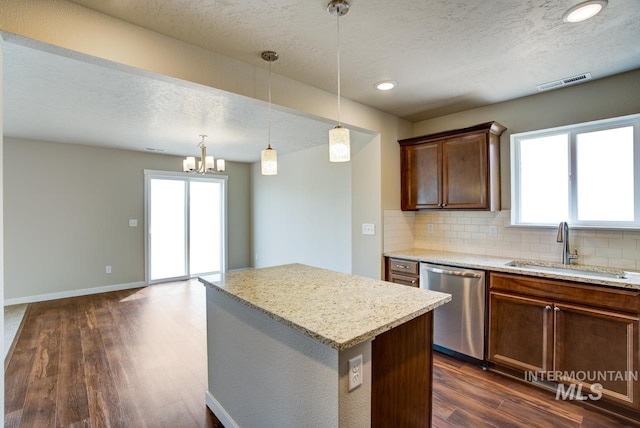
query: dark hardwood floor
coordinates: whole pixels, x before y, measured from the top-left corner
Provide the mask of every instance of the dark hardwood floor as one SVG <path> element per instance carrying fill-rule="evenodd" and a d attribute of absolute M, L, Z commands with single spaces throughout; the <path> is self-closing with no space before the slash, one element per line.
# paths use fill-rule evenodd
<path fill-rule="evenodd" d="M 204 404 L 207 385 L 205 289 L 195 280 L 103 294 L 30 304 L 12 354 L 5 362 L 5 427 L 222 427 Z M 570 402 L 556 401 L 552 394 L 437 353 L 434 364 L 433 427 L 601 427 L 632 426 L 624 421 Z"/>

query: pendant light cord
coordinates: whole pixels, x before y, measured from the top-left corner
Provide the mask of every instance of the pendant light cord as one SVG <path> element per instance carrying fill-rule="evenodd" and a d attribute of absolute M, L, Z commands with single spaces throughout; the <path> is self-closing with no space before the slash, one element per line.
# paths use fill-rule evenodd
<path fill-rule="evenodd" d="M 341 99 L 341 89 L 340 66 L 340 14 L 339 10 L 336 14 L 337 20 L 337 43 L 338 47 L 337 52 L 338 79 L 338 113 L 337 118 L 338 126 L 340 126 L 340 121 Z"/>
<path fill-rule="evenodd" d="M 268 149 L 271 149 L 270 143 L 271 127 L 271 61 L 269 61 L 269 65 L 268 71 L 269 69 L 268 81 L 269 79 L 268 86 L 268 100 L 269 104 L 268 117 Z"/>

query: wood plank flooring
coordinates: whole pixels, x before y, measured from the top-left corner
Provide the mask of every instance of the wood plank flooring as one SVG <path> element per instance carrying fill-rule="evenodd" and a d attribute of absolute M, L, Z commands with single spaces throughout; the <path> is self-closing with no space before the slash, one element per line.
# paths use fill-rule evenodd
<path fill-rule="evenodd" d="M 205 289 L 195 279 L 137 289 L 31 304 L 12 355 L 5 365 L 5 427 L 210 427 L 223 427 L 205 406 L 205 393 L 207 386 Z M 573 403 L 554 400 L 552 394 L 437 353 L 434 362 L 433 427 L 601 427 L 632 426 L 631 423 Z M 318 424 L 311 420 L 309 426 Z"/>

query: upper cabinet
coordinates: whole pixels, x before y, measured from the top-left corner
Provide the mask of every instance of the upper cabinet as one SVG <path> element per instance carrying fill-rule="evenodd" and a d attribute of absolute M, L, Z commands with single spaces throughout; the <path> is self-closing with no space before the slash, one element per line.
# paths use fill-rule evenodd
<path fill-rule="evenodd" d="M 435 209 L 500 210 L 500 136 L 506 128 L 496 122 L 488 122 L 471 127 L 400 140 L 401 178 L 401 210 Z"/>

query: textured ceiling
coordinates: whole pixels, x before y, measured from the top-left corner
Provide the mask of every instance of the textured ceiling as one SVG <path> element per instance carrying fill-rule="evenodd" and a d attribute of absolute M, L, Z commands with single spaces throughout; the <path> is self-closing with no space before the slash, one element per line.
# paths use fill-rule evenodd
<path fill-rule="evenodd" d="M 154 149 L 176 155 L 200 154 L 197 144 L 201 133 L 207 134 L 208 153 L 234 161 L 253 162 L 259 160 L 260 151 L 266 147 L 268 139 L 268 103 L 204 86 L 139 71 L 132 72 L 83 61 L 11 43 L 4 43 L 4 84 L 4 134 L 11 137 L 83 144 L 134 150 Z M 273 109 L 272 119 L 271 144 L 282 154 L 327 144 L 329 130 L 336 124 Z M 371 137 L 352 129 L 352 138 L 356 147 L 367 142 Z M 192 135 L 191 140 L 185 141 L 185 135 Z"/>
<path fill-rule="evenodd" d="M 562 14 L 579 0 L 393 0 L 350 0 L 351 10 L 341 20 L 342 96 L 412 121 L 417 121 L 492 103 L 537 93 L 536 85 L 590 71 L 594 80 L 640 67 L 640 0 L 610 0 L 603 13 L 586 22 L 572 25 L 562 23 Z M 4 133 L 8 136 L 142 150 L 148 147 L 179 155 L 196 154 L 199 133 L 208 133 L 207 146 L 214 155 L 237 161 L 255 162 L 267 141 L 267 106 L 265 102 L 163 76 L 98 63 L 80 55 L 66 56 L 8 42 L 4 43 Z M 336 19 L 326 12 L 326 0 L 109 0 L 73 0 L 77 4 L 265 69 L 259 52 L 273 49 L 281 55 L 272 72 L 335 93 L 336 89 Z M 283 154 L 327 143 L 327 132 L 335 123 L 274 107 L 273 114 L 272 144 Z M 372 88 L 376 80 L 397 80 L 399 87 L 383 93 Z M 356 148 L 372 137 L 357 131 L 351 131 Z M 186 142 L 185 135 L 194 135 Z"/>
<path fill-rule="evenodd" d="M 579 24 L 564 24 L 561 17 L 567 9 L 582 0 L 350 0 L 351 10 L 340 20 L 343 93 L 345 97 L 410 120 L 415 121 L 536 93 L 536 85 L 589 71 L 595 79 L 619 73 L 640 67 L 640 2 L 636 0 L 610 0 L 604 11 L 593 19 Z M 145 0 L 127 1 L 73 0 L 73 2 L 135 24 L 257 66 L 262 66 L 259 52 L 270 49 L 280 53 L 277 73 L 331 92 L 336 92 L 336 19 L 326 12 L 327 0 Z M 372 88 L 375 82 L 388 79 L 395 80 L 400 84 L 394 91 L 382 93 Z"/>

